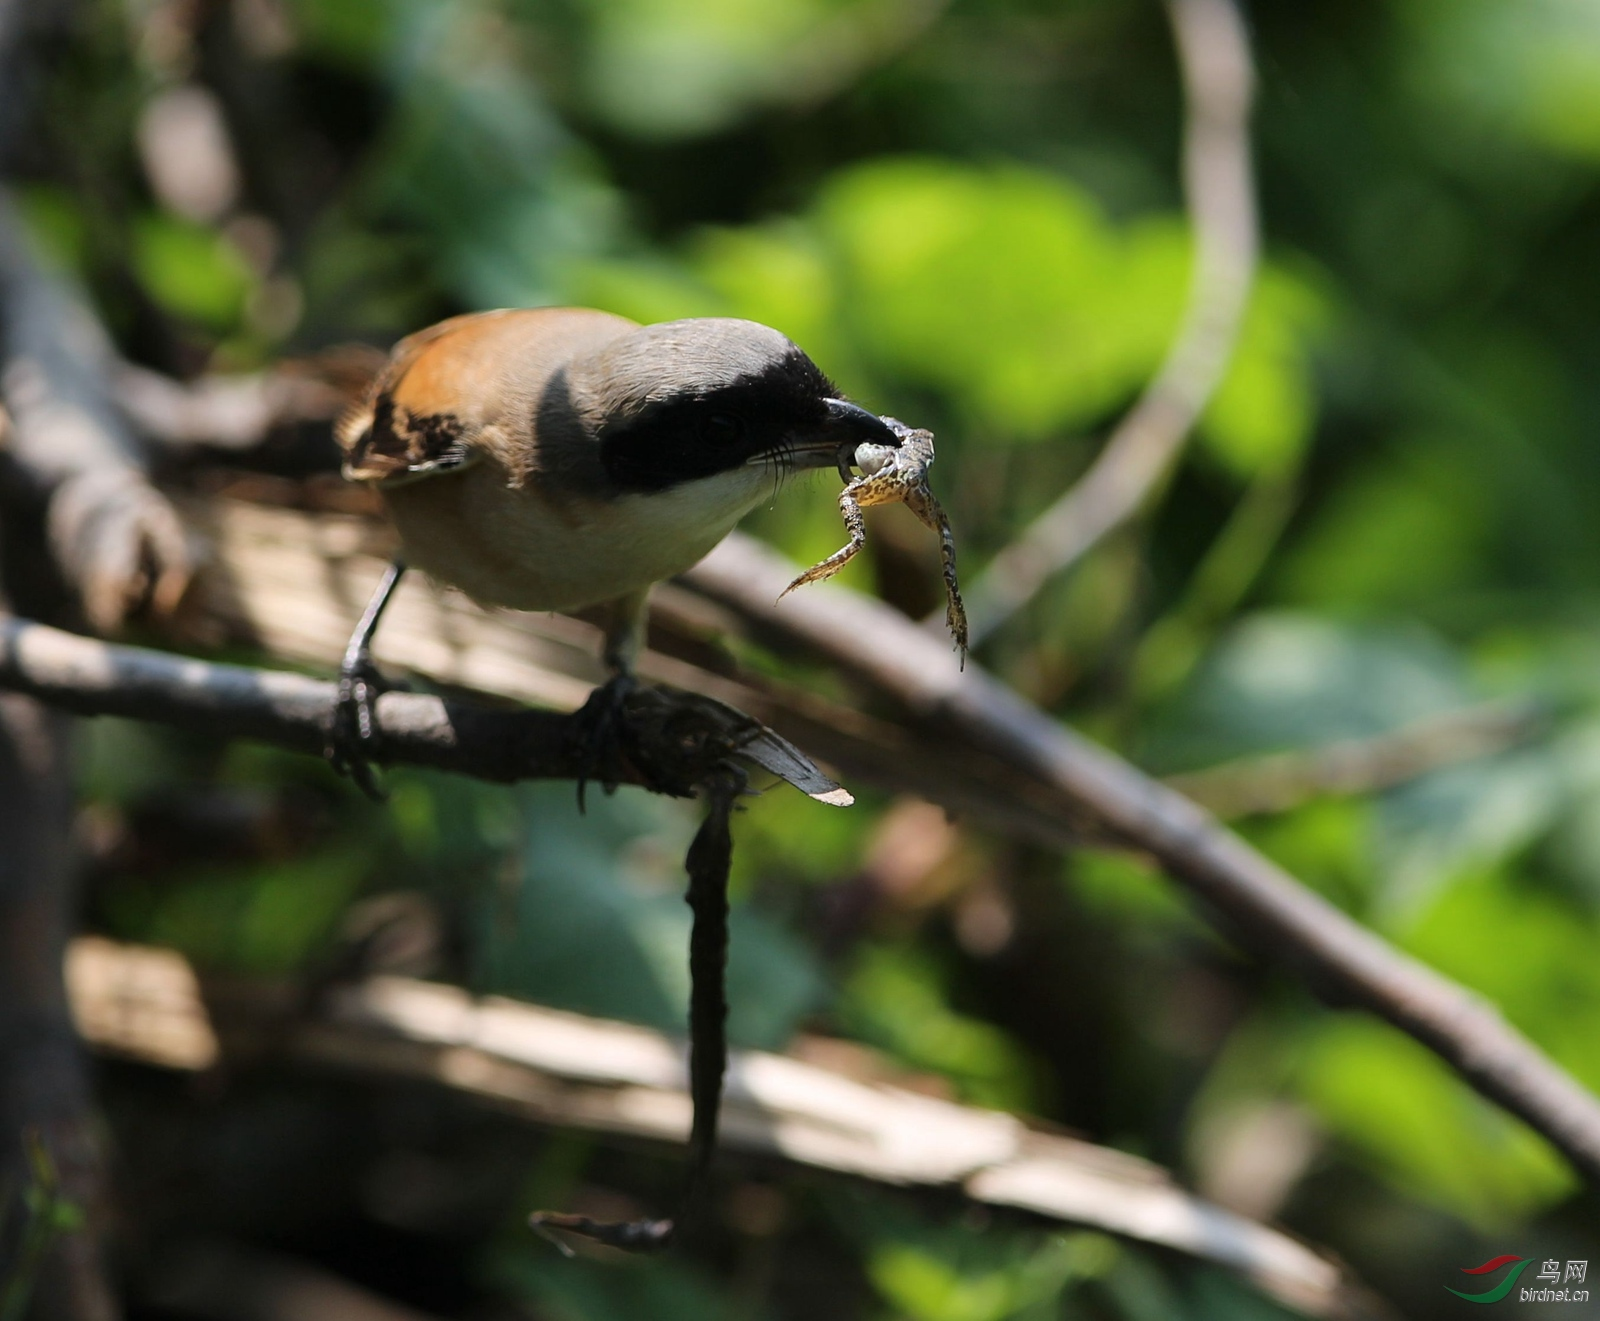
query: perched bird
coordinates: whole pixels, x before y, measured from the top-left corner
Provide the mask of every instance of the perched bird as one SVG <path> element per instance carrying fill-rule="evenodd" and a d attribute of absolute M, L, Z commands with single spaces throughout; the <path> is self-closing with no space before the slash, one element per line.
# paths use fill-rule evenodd
<path fill-rule="evenodd" d="M 613 676 L 585 705 L 592 768 L 605 779 L 642 641 L 645 600 L 651 584 L 693 566 L 793 470 L 836 466 L 848 482 L 857 447 L 868 444 L 875 461 L 900 446 L 902 438 L 885 421 L 843 399 L 807 355 L 778 331 L 742 319 L 692 319 L 647 326 L 594 310 L 501 310 L 451 319 L 404 339 L 338 431 L 347 476 L 380 489 L 403 541 L 405 559 L 486 604 L 538 611 L 607 606 L 605 658 Z M 685 1216 L 700 1207 L 715 1140 L 726 1049 L 724 1036 L 729 796 L 714 806 L 689 853 L 691 934 L 690 1169 Z M 368 762 L 378 681 L 370 657 L 370 638 L 405 566 L 397 560 L 372 599 L 346 652 L 329 755 L 370 793 L 378 793 Z M 672 1240 L 678 1220 L 599 1223 L 586 1217 L 538 1212 L 529 1221 L 543 1233 L 557 1227 L 621 1247 L 659 1249 Z"/>
<path fill-rule="evenodd" d="M 614 706 L 632 682 L 649 587 L 699 561 L 792 470 L 837 466 L 844 477 L 859 443 L 899 447 L 900 437 L 878 417 L 843 398 L 809 357 L 783 334 L 755 322 L 726 318 L 689 319 L 645 326 L 615 315 L 584 309 L 502 310 L 456 317 L 407 337 L 338 430 L 346 476 L 381 490 L 404 544 L 404 560 L 486 604 L 534 611 L 607 606 L 605 659 L 613 678 L 604 691 Z M 376 690 L 369 638 L 404 567 L 397 563 L 369 607 L 347 652 L 331 756 L 370 790 L 373 785 L 360 749 L 371 737 L 371 699 Z"/>

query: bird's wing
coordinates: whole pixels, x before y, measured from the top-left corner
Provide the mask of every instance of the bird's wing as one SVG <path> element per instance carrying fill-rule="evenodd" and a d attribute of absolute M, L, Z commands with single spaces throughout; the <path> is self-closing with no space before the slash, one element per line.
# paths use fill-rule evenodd
<path fill-rule="evenodd" d="M 344 454 L 344 473 L 350 479 L 390 486 L 462 470 L 490 453 L 514 474 L 531 464 L 533 416 L 550 375 L 575 353 L 588 350 L 636 328 L 636 322 L 588 309 L 505 309 L 456 317 L 402 339 L 363 400 L 340 420 L 336 433 Z"/>
<path fill-rule="evenodd" d="M 412 393 L 404 389 L 409 371 L 439 342 L 472 330 L 470 323 L 482 321 L 482 316 L 462 316 L 443 321 L 399 341 L 384 369 L 376 376 L 362 401 L 345 412 L 336 423 L 335 435 L 344 453 L 343 472 L 347 479 L 391 485 L 462 469 L 470 464 L 475 454 L 464 441 L 464 423 L 452 408 L 420 412 L 395 397 Z"/>

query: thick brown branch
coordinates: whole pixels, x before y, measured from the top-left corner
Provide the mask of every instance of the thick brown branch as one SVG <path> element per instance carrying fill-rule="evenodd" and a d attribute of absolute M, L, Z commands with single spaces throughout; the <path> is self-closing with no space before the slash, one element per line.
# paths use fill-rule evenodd
<path fill-rule="evenodd" d="M 207 663 L 149 650 L 107 644 L 20 619 L 0 618 L 0 684 L 80 715 L 110 715 L 158 721 L 218 736 L 255 738 L 306 753 L 321 754 L 336 695 L 336 685 L 299 675 Z M 468 772 L 489 780 L 576 776 L 578 763 L 564 746 L 565 717 L 538 711 L 497 712 L 420 694 L 388 693 L 379 698 L 377 713 L 384 761 Z"/>
<path fill-rule="evenodd" d="M 1249 115 L 1254 83 L 1248 35 L 1234 0 L 1167 0 L 1187 96 L 1184 177 L 1196 252 L 1188 308 L 1162 367 L 1141 398 L 1121 422 L 1088 472 L 991 562 L 966 593 L 971 638 L 975 645 L 1027 603 L 1051 577 L 1067 568 L 1140 510 L 1171 466 L 1220 381 L 1231 356 L 1254 277 L 1258 242 L 1249 142 Z"/>
<path fill-rule="evenodd" d="M 75 941 L 68 964 L 73 1011 L 86 1039 L 103 1051 L 167 1067 L 205 1069 L 231 1053 L 256 1058 L 265 1042 L 306 1063 L 370 1074 L 422 1079 L 466 1093 L 534 1122 L 681 1145 L 689 1133 L 690 1108 L 683 1045 L 648 1029 L 497 998 L 475 999 L 457 988 L 394 977 L 377 977 L 339 988 L 309 1016 L 285 1022 L 264 1009 L 270 1001 L 237 985 L 217 987 L 207 1006 L 193 970 L 172 951 L 125 946 L 90 937 Z M 897 1185 L 960 1189 L 976 1201 L 1084 1224 L 1187 1253 L 1240 1271 L 1273 1296 L 1314 1317 L 1371 1317 L 1377 1310 L 1333 1263 L 1287 1236 L 1186 1193 L 1158 1166 L 1114 1150 L 1030 1129 L 1013 1116 L 963 1107 L 765 1052 L 733 1051 L 722 1118 L 722 1145 L 763 1158 Z"/>
<path fill-rule="evenodd" d="M 266 440 L 276 429 L 302 422 L 331 421 L 346 406 L 360 397 L 365 385 L 386 361 L 386 355 L 368 346 L 355 344 L 332 347 L 312 356 L 278 363 L 272 370 L 258 373 L 212 374 L 185 383 L 127 362 L 116 362 L 110 376 L 117 404 L 145 438 L 175 450 L 198 446 L 229 450 L 247 450 Z"/>
<path fill-rule="evenodd" d="M 1068 820 L 1087 818 L 1125 846 L 1147 854 L 1221 916 L 1246 945 L 1268 958 L 1289 964 L 1326 998 L 1371 1010 L 1433 1050 L 1475 1088 L 1524 1120 L 1553 1143 L 1591 1183 L 1600 1184 L 1600 1102 L 1509 1024 L 1491 1003 L 1401 952 L 1302 885 L 1180 794 L 1060 724 L 977 667 L 961 672 L 946 645 L 880 602 L 834 586 L 816 586 L 774 604 L 796 567 L 760 543 L 736 533 L 684 578 L 687 583 L 771 630 L 778 630 L 870 682 L 933 725 L 1005 761 L 1055 797 L 1066 837 Z"/>

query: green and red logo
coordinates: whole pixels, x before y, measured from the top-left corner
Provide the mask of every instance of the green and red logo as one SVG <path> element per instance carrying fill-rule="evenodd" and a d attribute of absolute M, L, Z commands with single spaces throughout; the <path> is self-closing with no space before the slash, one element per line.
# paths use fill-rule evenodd
<path fill-rule="evenodd" d="M 1515 1285 L 1518 1278 L 1532 1262 L 1517 1255 L 1506 1254 L 1494 1258 L 1476 1267 L 1462 1269 L 1462 1273 L 1475 1276 L 1487 1276 L 1512 1263 L 1516 1263 L 1501 1281 L 1484 1292 L 1470 1293 L 1453 1289 L 1446 1286 L 1447 1290 L 1458 1297 L 1474 1303 L 1492 1303 L 1500 1301 L 1506 1297 Z"/>

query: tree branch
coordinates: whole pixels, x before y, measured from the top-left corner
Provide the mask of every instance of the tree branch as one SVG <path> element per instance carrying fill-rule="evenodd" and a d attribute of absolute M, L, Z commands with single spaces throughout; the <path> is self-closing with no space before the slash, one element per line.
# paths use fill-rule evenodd
<path fill-rule="evenodd" d="M 883 784 L 984 811 L 990 820 L 1056 846 L 1076 847 L 1089 835 L 1147 854 L 1200 898 L 1249 949 L 1291 966 L 1327 999 L 1370 1009 L 1432 1049 L 1470 1084 L 1541 1132 L 1591 1181 L 1600 1182 L 1600 1103 L 1501 1018 L 1489 1003 L 1388 945 L 1261 856 L 1181 795 L 1063 727 L 981 670 L 960 671 L 946 647 L 889 606 L 832 585 L 816 585 L 774 604 L 797 567 L 748 537 L 736 533 L 684 578 L 686 584 L 776 637 L 829 658 L 895 701 L 911 720 L 894 724 L 821 703 L 788 729 L 810 728 Z M 109 646 L 13 620 L 0 629 L 0 682 L 74 709 L 164 719 L 220 733 L 258 737 L 318 752 L 334 686 L 293 675 L 269 674 Z M 415 694 L 387 693 L 379 702 L 379 720 L 391 758 L 497 779 L 532 774 L 572 777 L 576 765 L 554 749 L 557 716 L 533 711 L 510 716 Z M 431 655 L 455 681 L 505 690 L 523 667 L 545 684 L 553 674 L 519 656 L 540 635 L 472 633 L 465 608 L 414 620 L 418 668 L 428 669 Z M 650 653 L 646 670 L 781 707 L 770 694 Z M 352 520 L 294 517 L 301 545 L 316 548 L 319 526 L 350 557 Z M 287 619 L 280 607 L 273 622 L 280 631 L 314 629 L 341 638 L 349 620 Z M 349 612 L 358 611 L 364 588 L 353 586 Z M 870 754 L 871 737 L 882 737 L 889 751 Z"/>
<path fill-rule="evenodd" d="M 0 186 L 0 317 L 5 325 L 0 386 L 9 415 L 8 450 L 32 483 L 49 497 L 49 533 L 55 558 L 79 594 L 86 615 L 96 631 L 114 631 L 147 597 L 159 614 L 171 612 L 187 584 L 192 567 L 187 544 L 173 509 L 146 479 L 142 450 L 112 403 L 108 375 L 116 358 L 104 330 L 80 293 L 36 258 L 6 190 Z"/>
<path fill-rule="evenodd" d="M 1371 793 L 1400 785 L 1437 769 L 1487 757 L 1527 742 L 1546 724 L 1543 711 L 1525 702 L 1494 702 L 1430 717 L 1372 737 L 1347 739 L 1317 747 L 1243 758 L 1200 770 L 1167 777 L 1165 783 L 1224 819 L 1284 812 L 1318 797 Z"/>
<path fill-rule="evenodd" d="M 193 972 L 178 954 L 85 937 L 74 942 L 68 962 L 73 1012 L 87 1040 L 103 1051 L 167 1067 L 205 1069 L 226 1058 L 237 1040 L 241 1058 L 271 1041 L 305 1064 L 423 1080 L 464 1092 L 530 1121 L 679 1145 L 690 1130 L 684 1044 L 655 1031 L 495 997 L 478 999 L 457 988 L 386 975 L 338 987 L 305 1017 L 279 1022 L 247 988 L 217 986 L 206 999 Z M 722 1145 L 760 1157 L 901 1186 L 956 1187 L 977 1201 L 1100 1228 L 1236 1269 L 1269 1294 L 1312 1317 L 1374 1317 L 1378 1308 L 1331 1262 L 1288 1236 L 1196 1198 L 1155 1164 L 1080 1140 L 1033 1130 L 1011 1115 L 968 1108 L 765 1052 L 733 1051 L 722 1118 Z"/>
<path fill-rule="evenodd" d="M 0 685 L 80 715 L 111 715 L 164 722 L 218 737 L 250 737 L 319 756 L 327 741 L 338 685 L 294 674 L 209 663 L 149 650 L 108 644 L 16 618 L 0 617 Z M 505 711 L 417 693 L 389 692 L 377 698 L 375 759 L 382 763 L 420 765 L 501 782 L 532 778 L 579 779 L 593 771 L 572 717 L 536 710 Z M 630 730 L 625 733 L 623 779 L 664 792 L 689 795 L 716 761 L 728 756 L 743 757 L 826 802 L 844 804 L 850 799 L 790 744 L 744 715 L 705 697 L 643 688 L 627 699 Z"/>
<path fill-rule="evenodd" d="M 1022 771 L 1052 798 L 1062 816 L 1063 843 L 1071 820 L 1088 820 L 1125 847 L 1143 852 L 1204 902 L 1245 945 L 1267 959 L 1288 964 L 1326 999 L 1371 1010 L 1435 1052 L 1477 1090 L 1525 1121 L 1561 1151 L 1591 1184 L 1600 1185 L 1600 1102 L 1508 1023 L 1490 1002 L 1401 952 L 1302 885 L 1186 798 L 1052 719 L 971 663 L 963 674 L 946 646 L 889 606 L 834 585 L 816 585 L 774 604 L 796 570 L 792 563 L 745 535 L 734 533 L 683 579 L 695 589 L 863 677 L 924 721 Z"/>
<path fill-rule="evenodd" d="M 347 344 L 326 349 L 308 357 L 280 361 L 270 370 L 251 373 L 213 373 L 185 383 L 125 361 L 114 362 L 110 377 L 117 405 L 146 439 L 175 450 L 197 447 L 241 451 L 256 447 L 277 429 L 300 422 L 331 422 L 345 406 L 359 399 L 366 385 L 387 360 L 387 355 L 367 345 Z"/>
<path fill-rule="evenodd" d="M 1195 253 L 1189 300 L 1180 328 L 1156 377 L 1113 433 L 1088 473 L 992 560 L 966 593 L 970 635 L 975 646 L 1030 601 L 1050 578 L 1067 568 L 1140 510 L 1171 466 L 1223 376 L 1233 350 L 1255 274 L 1258 238 L 1249 144 L 1249 116 L 1254 83 L 1248 35 L 1234 0 L 1167 0 L 1186 93 L 1184 175 Z"/>
<path fill-rule="evenodd" d="M 19 1223 L 47 1210 L 29 1205 L 22 1194 L 30 1182 L 22 1141 L 27 1133 L 37 1133 L 59 1178 L 62 1197 L 85 1213 L 82 1227 L 54 1241 L 33 1284 L 34 1314 L 80 1321 L 114 1321 L 119 1313 L 102 1268 L 100 1238 L 108 1213 L 99 1137 L 94 1119 L 87 1066 L 72 1028 L 61 964 L 76 912 L 76 864 L 71 838 L 73 787 L 70 721 L 19 694 L 0 694 L 0 1282 L 10 1283 Z"/>

